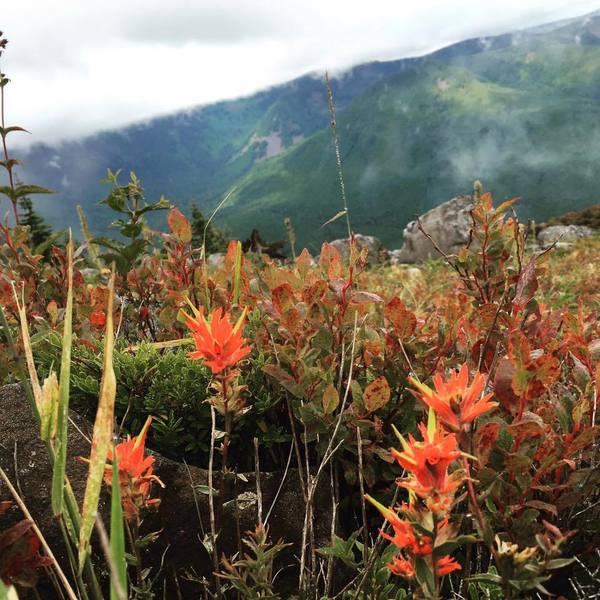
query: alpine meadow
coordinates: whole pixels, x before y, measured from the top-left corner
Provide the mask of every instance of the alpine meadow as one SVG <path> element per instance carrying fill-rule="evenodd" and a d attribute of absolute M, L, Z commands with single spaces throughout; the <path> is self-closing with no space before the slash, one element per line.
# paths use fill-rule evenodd
<path fill-rule="evenodd" d="M 422 56 L 312 73 L 247 96 L 207 104 L 79 136 L 58 132 L 54 142 L 38 140 L 11 117 L 12 97 L 23 77 L 42 59 L 24 39 L 0 32 L 0 556 L 0 599 L 115 600 L 590 600 L 600 598 L 600 199 L 600 11 L 495 36 L 475 37 Z M 66 38 L 54 12 L 69 9 L 69 24 L 110 46 L 123 35 L 123 63 L 140 33 L 125 17 L 132 1 L 111 4 L 102 23 L 61 1 L 47 13 L 49 49 L 68 39 L 71 75 L 88 59 L 76 35 Z M 225 54 L 227 37 L 249 39 L 254 21 L 229 5 L 202 1 L 215 42 Z M 151 48 L 190 54 L 195 44 L 178 40 L 201 26 L 192 5 L 172 0 L 183 34 L 166 17 Z M 135 16 L 152 37 L 161 2 L 150 0 Z M 282 25 L 277 9 L 256 2 L 256 23 Z M 19 53 L 23 41 L 22 68 L 4 74 L 6 57 Z M 457 19 L 473 30 L 479 26 L 456 0 Z M 343 27 L 354 9 L 349 3 L 334 26 Z M 293 59 L 300 44 L 292 36 L 286 46 Z M 503 10 L 534 15 L 508 2 Z M 134 101 L 134 85 L 119 94 Z M 168 86 L 168 72 L 155 85 Z"/>

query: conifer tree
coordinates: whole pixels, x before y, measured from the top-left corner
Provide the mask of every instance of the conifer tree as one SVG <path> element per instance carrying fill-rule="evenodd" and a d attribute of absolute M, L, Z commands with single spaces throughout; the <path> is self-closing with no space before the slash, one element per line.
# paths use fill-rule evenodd
<path fill-rule="evenodd" d="M 20 224 L 29 227 L 29 237 L 31 246 L 35 248 L 49 239 L 52 234 L 52 227 L 35 211 L 31 199 L 27 197 L 23 197 L 19 201 L 21 211 L 20 216 Z"/>
<path fill-rule="evenodd" d="M 206 245 L 205 252 L 208 254 L 226 251 L 227 241 L 225 234 L 218 228 L 211 223 L 207 225 L 207 220 L 197 205 L 193 202 L 191 206 L 192 226 L 192 243 L 195 248 L 201 248 L 204 238 L 204 232 L 206 227 L 206 237 L 205 241 Z"/>

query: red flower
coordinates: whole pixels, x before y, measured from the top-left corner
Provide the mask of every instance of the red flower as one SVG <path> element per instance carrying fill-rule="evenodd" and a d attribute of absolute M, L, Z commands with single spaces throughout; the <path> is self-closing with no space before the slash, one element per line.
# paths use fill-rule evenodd
<path fill-rule="evenodd" d="M 405 578 L 410 579 L 414 577 L 416 572 L 414 566 L 413 561 L 405 559 L 402 555 L 398 555 L 393 558 L 392 562 L 387 564 L 388 569 L 394 574 Z"/>
<path fill-rule="evenodd" d="M 434 431 L 430 433 L 426 425 L 422 422 L 419 426 L 423 438 L 422 442 L 416 441 L 414 437 L 410 434 L 408 443 L 401 438 L 403 445 L 403 453 L 391 448 L 392 454 L 403 468 L 412 473 L 413 478 L 401 482 L 402 486 L 412 490 L 421 497 L 426 498 L 437 495 L 449 495 L 454 493 L 462 478 L 457 475 L 448 475 L 448 466 L 460 456 L 457 440 L 455 434 L 446 434 L 437 424 Z"/>
<path fill-rule="evenodd" d="M 161 502 L 159 498 L 150 499 L 152 484 L 155 482 L 164 487 L 160 479 L 153 474 L 154 456 L 144 456 L 146 435 L 153 418 L 149 416 L 139 435 L 132 437 L 128 436 L 126 440 L 118 444 L 115 448 L 117 458 L 122 501 L 125 518 L 130 519 L 136 517 L 142 508 L 155 507 Z M 106 466 L 104 478 L 106 483 L 112 486 L 112 467 Z M 109 450 L 109 460 L 113 460 L 113 451 Z"/>
<path fill-rule="evenodd" d="M 192 334 L 196 349 L 187 356 L 192 359 L 203 359 L 208 367 L 216 374 L 234 365 L 250 353 L 251 348 L 243 345 L 248 341 L 242 335 L 246 311 L 245 309 L 235 325 L 230 322 L 230 314 L 222 309 L 217 309 L 212 312 L 209 321 L 204 317 L 202 307 L 194 318 L 184 313 L 185 321 Z"/>
<path fill-rule="evenodd" d="M 104 312 L 100 310 L 101 311 L 96 311 L 91 314 L 89 318 L 90 324 L 96 327 L 101 328 L 105 326 L 106 322 L 106 316 Z"/>
<path fill-rule="evenodd" d="M 432 538 L 419 532 L 416 532 L 411 522 L 401 519 L 395 511 L 386 507 L 368 495 L 364 497 L 378 509 L 381 514 L 391 525 L 395 534 L 391 536 L 384 531 L 380 531 L 381 536 L 391 542 L 400 549 L 406 549 L 415 555 L 425 556 L 432 554 L 433 550 L 432 542 Z M 408 508 L 404 504 L 403 509 Z"/>
<path fill-rule="evenodd" d="M 461 565 L 453 558 L 448 555 L 439 558 L 436 562 L 436 568 L 438 576 L 443 576 L 453 571 L 462 569 Z"/>
<path fill-rule="evenodd" d="M 489 401 L 493 394 L 488 394 L 482 397 L 486 379 L 483 374 L 476 372 L 470 386 L 468 385 L 469 375 L 467 364 L 463 364 L 459 372 L 451 374 L 449 381 L 444 381 L 439 373 L 433 376 L 435 391 L 423 384 L 411 378 L 411 382 L 421 393 L 421 400 L 434 410 L 441 421 L 454 431 L 458 431 L 481 415 L 494 409 L 499 403 Z"/>

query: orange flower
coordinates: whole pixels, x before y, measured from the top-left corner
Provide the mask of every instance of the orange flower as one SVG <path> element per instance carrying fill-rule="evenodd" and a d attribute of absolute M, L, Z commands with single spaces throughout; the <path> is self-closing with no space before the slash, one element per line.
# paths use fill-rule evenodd
<path fill-rule="evenodd" d="M 443 576 L 453 571 L 462 569 L 461 565 L 453 558 L 448 555 L 439 558 L 436 562 L 436 570 L 439 577 Z"/>
<path fill-rule="evenodd" d="M 89 318 L 90 324 L 96 327 L 101 328 L 105 326 L 106 322 L 106 316 L 103 310 L 99 310 L 92 313 Z"/>
<path fill-rule="evenodd" d="M 401 519 L 393 509 L 386 507 L 368 495 L 365 495 L 365 499 L 375 506 L 386 520 L 390 523 L 394 531 L 393 537 L 382 530 L 379 532 L 383 538 L 388 540 L 400 549 L 407 549 L 414 554 L 423 556 L 432 554 L 433 550 L 432 542 L 432 538 L 419 532 L 415 532 L 412 522 Z"/>
<path fill-rule="evenodd" d="M 139 435 L 132 437 L 128 435 L 126 440 L 119 443 L 115 447 L 118 463 L 119 472 L 125 473 L 132 478 L 137 478 L 141 477 L 151 469 L 154 462 L 154 457 L 150 456 L 144 457 L 146 436 L 153 417 L 148 417 Z M 113 451 L 109 448 L 108 459 L 112 461 L 113 455 Z"/>
<path fill-rule="evenodd" d="M 405 559 L 402 555 L 398 555 L 393 558 L 392 562 L 387 564 L 388 569 L 394 574 L 405 578 L 410 579 L 414 577 L 416 572 L 414 566 L 413 561 Z"/>
<path fill-rule="evenodd" d="M 208 320 L 204 317 L 203 308 L 197 311 L 195 318 L 183 313 L 188 327 L 191 331 L 196 350 L 188 355 L 190 359 L 203 359 L 212 372 L 216 374 L 233 365 L 250 353 L 251 348 L 243 345 L 248 341 L 242 337 L 242 333 L 246 312 L 246 308 L 234 326 L 230 321 L 230 314 L 223 309 L 215 309 Z"/>
<path fill-rule="evenodd" d="M 453 494 L 462 479 L 459 475 L 448 475 L 448 466 L 460 456 L 455 434 L 446 434 L 437 424 L 431 433 L 425 424 L 421 423 L 419 427 L 424 441 L 419 442 L 410 434 L 408 443 L 400 436 L 404 451 L 400 452 L 395 449 L 391 449 L 392 454 L 403 468 L 413 474 L 414 478 L 401 482 L 402 486 L 412 490 L 424 499 L 436 494 L 443 495 Z"/>
<path fill-rule="evenodd" d="M 467 365 L 463 364 L 459 372 L 451 374 L 449 381 L 444 381 L 439 373 L 433 376 L 435 391 L 423 384 L 411 378 L 411 382 L 421 393 L 421 398 L 423 402 L 434 410 L 439 418 L 453 431 L 459 431 L 479 416 L 494 409 L 499 403 L 489 401 L 493 394 L 488 394 L 482 397 L 485 386 L 485 376 L 479 372 L 475 373 L 472 383 L 468 386 L 469 374 Z"/>
<path fill-rule="evenodd" d="M 163 487 L 165 486 L 157 476 L 153 475 L 153 465 L 155 460 L 153 456 L 144 456 L 146 435 L 153 417 L 148 417 L 139 435 L 134 437 L 128 436 L 126 440 L 116 445 L 115 450 L 117 458 L 123 508 L 125 517 L 131 519 L 137 516 L 142 508 L 157 507 L 160 502 L 157 498 L 151 499 L 149 498 L 154 481 Z M 112 485 L 112 469 L 109 465 L 105 469 L 104 479 L 108 486 Z M 113 451 L 109 450 L 108 460 L 113 460 Z"/>

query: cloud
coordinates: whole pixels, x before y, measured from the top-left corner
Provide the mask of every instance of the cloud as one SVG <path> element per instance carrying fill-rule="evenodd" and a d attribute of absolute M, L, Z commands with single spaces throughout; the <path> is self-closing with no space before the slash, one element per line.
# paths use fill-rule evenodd
<path fill-rule="evenodd" d="M 65 0 L 23 0 L 3 5 L 0 25 L 11 42 L 1 60 L 2 68 L 14 81 L 7 90 L 7 119 L 33 131 L 30 141 L 54 141 L 110 128 L 192 106 L 244 95 L 313 71 L 331 70 L 337 72 L 362 62 L 419 55 L 469 37 L 483 37 L 589 12 L 600 7 L 600 0 L 567 3 L 557 0 L 506 0 L 501 11 L 492 11 L 489 4 L 474 0 L 369 1 L 263 0 L 114 0 L 95 1 Z"/>

